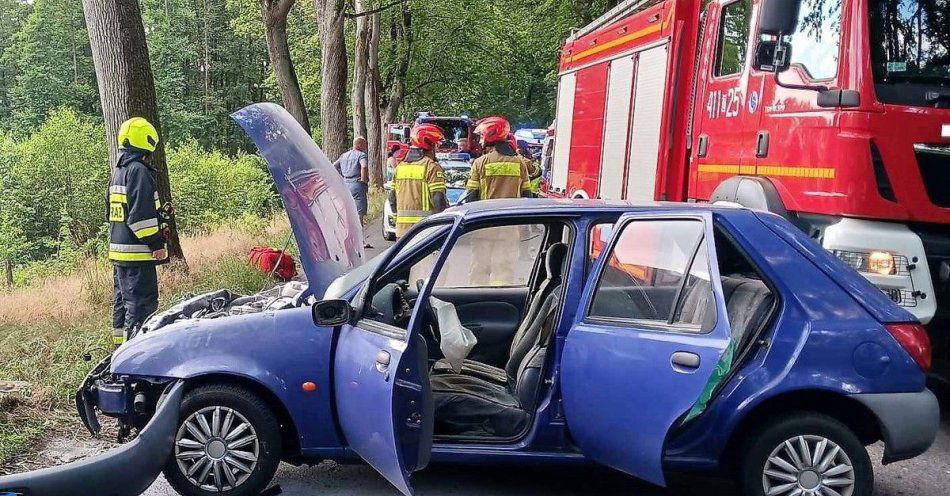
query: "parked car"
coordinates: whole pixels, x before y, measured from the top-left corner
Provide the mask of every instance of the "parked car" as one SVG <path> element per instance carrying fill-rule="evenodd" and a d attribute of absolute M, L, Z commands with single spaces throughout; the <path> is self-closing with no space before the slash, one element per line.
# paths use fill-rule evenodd
<path fill-rule="evenodd" d="M 768 213 L 724 206 L 543 199 L 479 201 L 427 218 L 383 254 L 362 264 L 342 250 L 359 230 L 356 216 L 312 207 L 321 199 L 300 194 L 330 195 L 346 191 L 327 160 L 293 118 L 277 106 L 256 104 L 235 115 L 266 158 L 287 207 L 310 286 L 272 310 L 230 313 L 233 300 L 209 298 L 134 337 L 93 370 L 77 396 L 81 416 L 93 431 L 100 412 L 142 431 L 132 444 L 83 464 L 0 478 L 0 488 L 24 488 L 43 495 L 95 493 L 90 487 L 146 487 L 161 470 L 177 492 L 192 496 L 258 494 L 271 480 L 279 461 L 360 460 L 370 464 L 404 494 L 412 494 L 411 475 L 433 461 L 460 463 L 600 463 L 657 484 L 666 484 L 669 471 L 718 470 L 735 476 L 744 494 L 871 494 L 874 473 L 865 445 L 884 440 L 884 463 L 915 457 L 928 449 L 938 431 L 938 405 L 924 381 L 931 354 L 925 332 L 910 314 L 784 219 Z M 465 360 L 445 361 L 443 349 L 467 330 L 478 340 Z M 285 178 L 327 179 L 323 188 L 298 188 Z"/>
<path fill-rule="evenodd" d="M 471 168 L 471 157 L 466 153 L 439 153 L 437 158 L 444 171 L 447 190 L 447 199 L 450 205 L 455 205 L 463 198 Z M 390 180 L 384 186 L 385 190 L 389 192 L 387 196 L 388 200 L 384 205 L 382 223 L 383 238 L 388 241 L 395 241 L 396 235 L 395 210 L 394 206 L 395 198 L 392 192 L 392 184 Z"/>

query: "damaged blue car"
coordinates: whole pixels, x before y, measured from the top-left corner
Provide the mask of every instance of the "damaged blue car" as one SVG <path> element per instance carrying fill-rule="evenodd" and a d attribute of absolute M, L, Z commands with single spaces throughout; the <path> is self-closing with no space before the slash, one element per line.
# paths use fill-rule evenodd
<path fill-rule="evenodd" d="M 662 486 L 671 471 L 716 471 L 733 478 L 745 495 L 870 495 L 874 478 L 866 445 L 883 440 L 885 464 L 924 453 L 937 435 L 938 403 L 924 383 L 931 354 L 926 334 L 914 317 L 784 219 L 748 209 L 692 204 L 637 204 L 591 200 L 499 200 L 476 202 L 429 217 L 380 256 L 364 262 L 360 222 L 339 176 L 308 135 L 280 106 L 258 103 L 234 114 L 266 159 L 289 215 L 308 281 L 249 296 L 223 291 L 197 296 L 151 318 L 140 332 L 94 369 L 77 394 L 78 414 L 94 433 L 101 415 L 114 417 L 137 437 L 116 450 L 75 464 L 0 478 L 0 488 L 34 495 L 139 493 L 161 473 L 184 496 L 257 495 L 269 484 L 279 463 L 314 463 L 327 459 L 368 463 L 404 494 L 413 494 L 411 476 L 430 462 L 540 464 L 599 463 Z"/>

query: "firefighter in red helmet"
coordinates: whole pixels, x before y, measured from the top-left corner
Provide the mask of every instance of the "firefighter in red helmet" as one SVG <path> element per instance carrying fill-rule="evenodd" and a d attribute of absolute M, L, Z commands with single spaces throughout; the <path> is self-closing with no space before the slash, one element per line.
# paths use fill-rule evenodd
<path fill-rule="evenodd" d="M 528 169 L 518 154 L 516 148 L 509 143 L 511 127 L 508 121 L 501 117 L 489 117 L 479 121 L 474 133 L 481 137 L 484 154 L 473 162 L 469 179 L 466 186 L 466 202 L 489 199 L 531 197 Z"/>
<path fill-rule="evenodd" d="M 440 212 L 448 207 L 443 169 L 435 159 L 435 149 L 444 138 L 444 133 L 438 126 L 431 124 L 418 124 L 412 128 L 410 135 L 411 146 L 403 160 L 396 167 L 393 180 L 393 196 L 390 200 L 396 215 L 396 236 L 401 237 L 415 224 L 432 214 Z"/>
<path fill-rule="evenodd" d="M 489 117 L 480 121 L 474 132 L 481 137 L 484 154 L 473 162 L 467 187 L 465 202 L 480 200 L 531 197 L 528 169 L 508 139 L 512 136 L 510 123 L 502 117 Z M 515 263 L 524 263 L 521 247 L 525 231 L 517 226 L 494 226 L 473 232 L 473 257 L 469 276 L 471 284 L 478 286 L 504 286 L 517 283 L 513 278 Z"/>

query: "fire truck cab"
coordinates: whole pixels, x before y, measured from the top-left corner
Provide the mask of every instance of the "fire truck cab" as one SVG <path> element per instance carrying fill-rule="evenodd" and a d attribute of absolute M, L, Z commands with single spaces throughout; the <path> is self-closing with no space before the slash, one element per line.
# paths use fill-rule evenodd
<path fill-rule="evenodd" d="M 947 0 L 668 0 L 629 0 L 569 37 L 561 52 L 553 159 L 545 192 L 551 197 L 730 202 L 780 213 L 815 238 L 930 327 L 938 361 L 950 358 L 950 169 L 950 26 Z"/>

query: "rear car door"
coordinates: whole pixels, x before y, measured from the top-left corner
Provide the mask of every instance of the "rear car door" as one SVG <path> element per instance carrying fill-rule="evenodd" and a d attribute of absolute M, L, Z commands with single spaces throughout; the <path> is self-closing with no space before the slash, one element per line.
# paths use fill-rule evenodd
<path fill-rule="evenodd" d="M 382 308 L 378 294 L 394 270 L 411 263 L 414 272 L 421 264 L 438 270 L 444 262 L 446 250 L 442 244 L 449 238 L 440 234 L 449 230 L 451 224 L 419 229 L 402 238 L 355 299 L 355 307 L 361 309 L 357 322 L 340 326 L 334 358 L 334 387 L 338 421 L 349 447 L 407 496 L 413 493 L 409 480 L 412 473 L 425 467 L 430 456 L 433 431 L 433 415 L 432 396 L 428 378 L 427 346 L 418 331 L 425 321 L 425 302 L 431 293 L 433 281 L 426 276 L 419 296 L 410 314 L 407 327 L 398 326 L 380 315 L 392 316 L 394 312 Z M 413 262 L 404 258 L 414 256 L 414 243 L 420 243 L 427 255 L 422 262 Z M 390 300 L 399 296 L 396 292 Z"/>
<path fill-rule="evenodd" d="M 561 360 L 561 385 L 565 414 L 571 434 L 584 455 L 596 461 L 660 485 L 665 485 L 662 463 L 664 442 L 671 428 L 700 413 L 716 383 L 723 377 L 718 363 L 729 361 L 730 335 L 715 254 L 711 216 L 708 212 L 687 215 L 627 214 L 617 221 L 604 255 L 599 257 L 588 279 L 575 321 L 566 339 Z"/>

